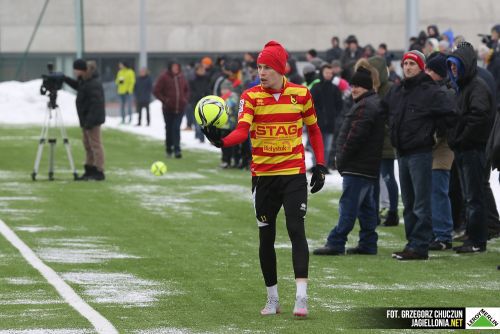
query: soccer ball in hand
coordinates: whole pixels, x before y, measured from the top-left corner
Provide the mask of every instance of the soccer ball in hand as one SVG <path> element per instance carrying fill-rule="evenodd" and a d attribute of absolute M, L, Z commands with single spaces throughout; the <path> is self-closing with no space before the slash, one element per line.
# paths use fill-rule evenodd
<path fill-rule="evenodd" d="M 204 97 L 199 100 L 196 106 L 194 111 L 195 119 L 198 124 L 203 127 L 210 126 L 214 126 L 220 128 L 226 124 L 228 119 L 227 107 L 225 101 L 220 97 L 214 95 L 210 95 Z"/>
<path fill-rule="evenodd" d="M 152 164 L 151 169 L 152 174 L 153 174 L 156 176 L 160 176 L 166 173 L 167 171 L 167 167 L 164 162 L 158 161 L 157 161 Z"/>

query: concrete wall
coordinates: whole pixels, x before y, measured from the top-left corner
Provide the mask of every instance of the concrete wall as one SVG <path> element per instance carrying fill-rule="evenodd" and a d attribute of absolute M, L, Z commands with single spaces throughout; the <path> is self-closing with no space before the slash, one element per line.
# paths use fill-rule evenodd
<path fill-rule="evenodd" d="M 356 34 L 362 45 L 369 43 L 375 46 L 385 41 L 391 49 L 402 50 L 405 46 L 405 0 L 257 0 L 248 1 L 238 0 L 146 0 L 148 52 L 218 52 L 260 50 L 266 41 L 275 38 L 293 52 L 313 48 L 324 50 L 328 48 L 330 39 L 334 34 L 344 38 L 349 34 Z M 85 52 L 138 52 L 138 24 L 139 0 L 84 0 Z M 492 26 L 500 21 L 500 0 L 483 0 L 479 1 L 463 0 L 420 0 L 420 29 L 424 29 L 428 24 L 437 23 L 441 31 L 451 27 L 456 34 L 463 34 L 475 45 L 479 44 L 478 33 L 489 33 Z M 30 52 L 75 52 L 74 0 L 51 0 Z M 44 0 L 0 0 L 0 52 L 23 52 L 26 47 Z"/>

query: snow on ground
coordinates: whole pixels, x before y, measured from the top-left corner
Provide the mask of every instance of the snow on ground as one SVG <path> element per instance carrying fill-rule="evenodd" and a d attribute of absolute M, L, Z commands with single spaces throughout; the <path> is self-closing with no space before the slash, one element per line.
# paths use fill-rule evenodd
<path fill-rule="evenodd" d="M 28 225 L 24 226 L 18 226 L 14 228 L 17 231 L 21 231 L 25 232 L 34 233 L 52 231 L 65 231 L 64 227 L 60 226 L 52 226 L 50 227 L 38 225 Z M 2 200 L 0 197 L 0 201 Z"/>
<path fill-rule="evenodd" d="M 141 330 L 134 332 L 137 334 L 188 334 L 195 333 L 187 329 L 172 328 L 168 328 L 162 327 L 164 328 L 157 328 L 145 330 Z"/>
<path fill-rule="evenodd" d="M 109 245 L 106 238 L 100 237 L 81 237 L 79 238 L 42 238 L 38 240 L 41 246 L 36 249 L 36 253 L 45 261 L 49 263 L 63 263 L 67 264 L 90 263 L 102 263 L 114 259 L 136 259 L 141 258 L 136 256 L 122 253 L 116 246 Z"/>
<path fill-rule="evenodd" d="M 0 334 L 87 334 L 94 333 L 96 332 L 92 330 L 82 329 L 37 329 L 21 330 L 17 330 L 11 329 L 13 330 L 0 330 Z"/>
<path fill-rule="evenodd" d="M 33 81 L 23 82 L 9 81 L 0 83 L 0 124 L 37 125 L 42 125 L 46 111 L 48 97 L 40 95 L 41 78 Z M 156 139 L 165 139 L 164 122 L 160 102 L 156 100 L 150 104 L 151 126 L 134 126 L 138 120 L 135 112 L 131 124 L 120 124 L 121 117 L 107 117 L 105 127 L 116 129 Z M 61 89 L 58 93 L 58 102 L 65 125 L 78 126 L 78 121 L 75 104 L 75 95 Z M 182 131 L 181 138 L 183 149 L 199 149 L 217 152 L 220 150 L 207 143 L 201 143 L 195 139 L 193 131 Z M 342 179 L 336 171 L 327 176 L 325 189 L 336 190 L 341 190 Z M 498 206 L 500 209 L 500 195 L 499 174 L 496 170 L 491 173 L 490 183 Z M 309 168 L 312 163 L 310 154 L 306 151 L 306 164 Z M 396 164 L 395 168 L 396 178 L 398 176 Z M 184 128 L 184 122 L 181 127 Z"/>
<path fill-rule="evenodd" d="M 62 275 L 65 280 L 79 285 L 84 287 L 85 295 L 89 296 L 97 303 L 106 303 L 119 304 L 131 307 L 145 307 L 153 305 L 161 296 L 169 296 L 183 294 L 183 292 L 167 287 L 165 283 L 161 283 L 150 280 L 142 279 L 128 273 L 120 273 L 90 272 L 87 271 L 83 272 L 69 272 Z"/>

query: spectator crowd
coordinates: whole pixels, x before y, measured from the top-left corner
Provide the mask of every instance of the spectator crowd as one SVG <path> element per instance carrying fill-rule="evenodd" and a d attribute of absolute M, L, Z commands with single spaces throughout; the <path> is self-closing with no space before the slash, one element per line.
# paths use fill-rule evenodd
<path fill-rule="evenodd" d="M 407 241 L 402 250 L 392 255 L 399 260 L 419 260 L 428 258 L 428 251 L 450 251 L 453 242 L 463 241 L 463 245 L 452 248 L 460 254 L 486 251 L 487 240 L 500 236 L 500 220 L 489 181 L 491 170 L 500 166 L 500 25 L 495 25 L 476 49 L 462 36 L 449 29 L 441 33 L 436 25 L 431 25 L 408 41 L 410 46 L 399 61 L 385 43 L 361 46 L 356 36 L 350 35 L 342 41 L 338 36 L 331 37 L 331 47 L 323 53 L 311 48 L 299 60 L 291 56 L 287 61 L 285 74 L 288 81 L 306 86 L 311 92 L 324 145 L 325 165 L 332 171 L 336 170 L 343 176 L 343 192 L 340 202 L 340 218 L 328 235 L 325 246 L 313 251 L 318 255 L 377 254 L 377 226 L 391 227 L 399 225 L 401 208 Z M 226 101 L 230 118 L 222 130 L 226 135 L 237 126 L 240 96 L 244 90 L 259 84 L 256 53 L 246 52 L 242 59 L 221 56 L 216 59 L 207 56 L 186 67 L 172 59 L 154 82 L 147 68 L 141 68 L 138 77 L 126 62 L 120 63 L 115 82 L 120 99 L 122 123 L 131 123 L 133 99 L 139 116 L 137 126 L 142 126 L 142 110 L 146 112 L 145 125 L 150 126 L 149 104 L 153 95 L 162 103 L 165 126 L 165 149 L 167 157 L 182 158 L 181 133 L 185 135 L 190 131 L 202 143 L 205 139 L 194 117 L 194 107 L 200 98 L 207 95 L 218 95 Z M 251 148 L 248 140 L 234 147 L 221 149 L 220 168 L 250 169 Z M 346 239 L 358 218 L 361 228 L 357 248 L 345 249 Z M 394 171 L 396 158 L 398 162 L 399 180 Z M 181 122 L 186 117 L 186 127 L 181 131 Z M 400 193 L 403 207 L 398 207 Z M 312 150 L 308 142 L 305 150 Z"/>

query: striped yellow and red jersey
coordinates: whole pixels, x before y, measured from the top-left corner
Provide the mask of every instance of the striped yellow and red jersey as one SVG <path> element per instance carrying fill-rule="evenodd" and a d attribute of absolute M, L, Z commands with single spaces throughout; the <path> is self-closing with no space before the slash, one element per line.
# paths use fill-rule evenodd
<path fill-rule="evenodd" d="M 310 92 L 306 87 L 288 82 L 285 78 L 283 89 L 275 92 L 264 89 L 260 84 L 243 92 L 240 102 L 240 112 L 238 122 L 246 122 L 250 124 L 250 136 L 252 148 L 252 165 L 251 170 L 253 176 L 289 175 L 305 173 L 305 162 L 304 147 L 302 143 L 302 129 L 304 124 L 310 126 L 317 122 L 316 114 Z"/>

